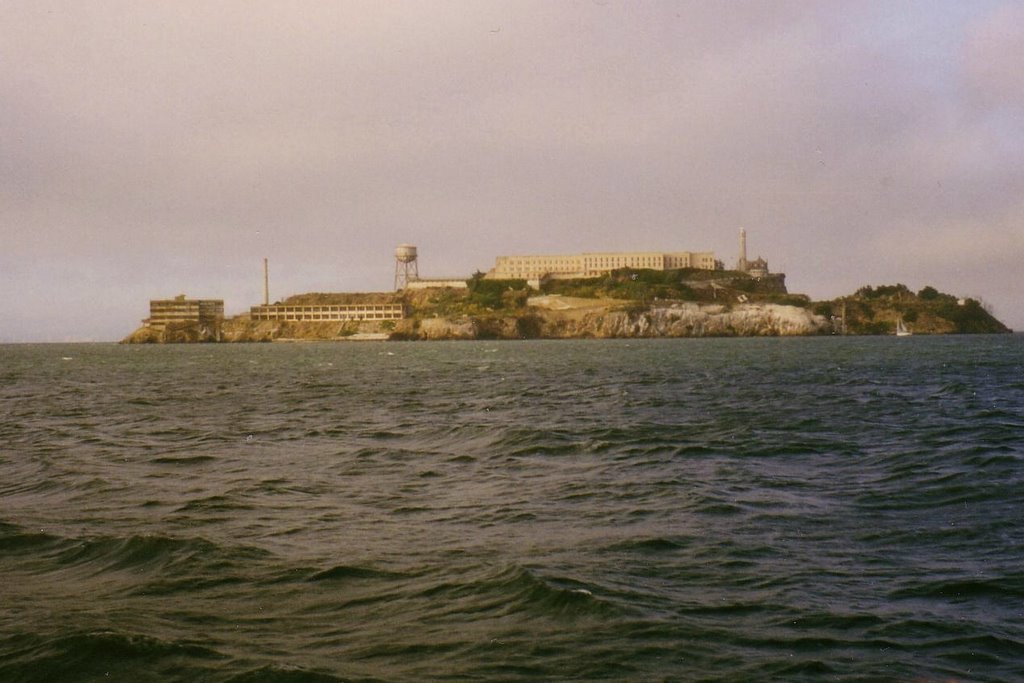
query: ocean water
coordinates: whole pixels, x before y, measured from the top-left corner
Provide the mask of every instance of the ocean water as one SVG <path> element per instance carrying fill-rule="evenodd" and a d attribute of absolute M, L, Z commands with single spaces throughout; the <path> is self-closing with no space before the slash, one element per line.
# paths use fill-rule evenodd
<path fill-rule="evenodd" d="M 0 345 L 0 681 L 696 681 L 701 680 L 1024 681 L 1024 335 L 982 337 L 728 339 L 174 346 Z"/>

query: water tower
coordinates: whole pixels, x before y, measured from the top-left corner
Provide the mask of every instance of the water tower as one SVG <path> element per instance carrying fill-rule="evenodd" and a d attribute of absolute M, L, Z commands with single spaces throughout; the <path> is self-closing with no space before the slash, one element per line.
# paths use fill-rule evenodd
<path fill-rule="evenodd" d="M 395 251 L 395 290 L 398 291 L 404 289 L 410 281 L 418 280 L 418 273 L 417 250 L 416 246 L 409 244 L 400 244 Z"/>

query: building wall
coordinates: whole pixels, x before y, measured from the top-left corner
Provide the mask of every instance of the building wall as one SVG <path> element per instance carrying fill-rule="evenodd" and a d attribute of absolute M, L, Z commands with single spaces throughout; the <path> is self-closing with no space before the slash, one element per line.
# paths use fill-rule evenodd
<path fill-rule="evenodd" d="M 405 317 L 404 305 L 400 303 L 369 304 L 321 305 L 293 305 L 275 304 L 250 307 L 251 320 L 308 321 L 358 321 L 381 320 L 399 320 Z"/>
<path fill-rule="evenodd" d="M 495 266 L 486 276 L 492 279 L 535 279 L 547 276 L 578 277 L 593 277 L 605 274 L 620 268 L 663 270 L 685 268 L 716 269 L 716 262 L 713 252 L 639 252 L 635 253 L 619 252 L 587 253 L 575 255 L 543 255 L 501 256 L 497 257 Z"/>
<path fill-rule="evenodd" d="M 192 322 L 206 325 L 217 326 L 224 320 L 224 307 L 223 300 L 215 300 L 187 299 L 183 294 L 172 299 L 156 300 L 150 300 L 150 317 L 143 322 L 149 327 L 156 329 L 164 329 L 169 323 L 183 323 Z"/>

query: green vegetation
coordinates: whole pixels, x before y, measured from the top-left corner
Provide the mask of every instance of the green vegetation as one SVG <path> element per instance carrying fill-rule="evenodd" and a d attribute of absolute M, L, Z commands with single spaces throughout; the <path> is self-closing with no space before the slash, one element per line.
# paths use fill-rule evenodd
<path fill-rule="evenodd" d="M 974 299 L 960 299 L 928 285 L 915 293 L 905 285 L 899 283 L 894 285 L 870 286 L 861 287 L 853 295 L 826 302 L 817 302 L 811 306 L 816 314 L 833 317 L 841 330 L 845 313 L 845 328 L 848 334 L 892 334 L 900 317 L 917 334 L 940 334 L 949 333 L 968 334 L 1009 332 L 1008 328 L 990 314 L 982 303 Z"/>
<path fill-rule="evenodd" d="M 861 287 L 854 295 L 831 301 L 812 302 L 806 295 L 787 292 L 782 275 L 758 279 L 737 271 L 713 271 L 693 269 L 662 271 L 624 268 L 595 278 L 553 279 L 542 283 L 540 292 L 532 291 L 525 280 L 488 280 L 479 271 L 467 283 L 467 290 L 444 289 L 407 292 L 404 296 L 411 317 L 473 318 L 482 337 L 507 336 L 513 332 L 522 339 L 541 336 L 547 314 L 528 307 L 527 302 L 531 295 L 557 295 L 566 297 L 605 300 L 616 309 L 634 316 L 645 314 L 656 301 L 684 301 L 725 306 L 725 310 L 744 303 L 768 303 L 809 309 L 815 314 L 840 324 L 845 305 L 847 329 L 850 334 L 888 334 L 893 332 L 899 316 L 920 333 L 1000 331 L 1001 325 L 979 307 L 968 302 L 961 306 L 955 297 L 927 287 L 916 294 L 903 284 Z"/>
<path fill-rule="evenodd" d="M 467 282 L 469 294 L 465 301 L 467 307 L 478 312 L 515 311 L 525 308 L 530 292 L 530 288 L 525 280 L 489 280 L 475 276 Z"/>
<path fill-rule="evenodd" d="M 802 294 L 770 294 L 765 297 L 766 302 L 780 305 L 791 306 L 802 308 L 808 308 L 811 302 L 809 296 Z"/>
<path fill-rule="evenodd" d="M 895 285 L 883 285 L 876 288 L 869 286 L 864 286 L 857 290 L 855 295 L 863 299 L 898 299 L 904 296 L 914 296 L 904 284 L 897 284 Z"/>
<path fill-rule="evenodd" d="M 820 302 L 812 305 L 812 313 L 829 319 L 833 314 L 833 304 L 830 302 Z"/>
<path fill-rule="evenodd" d="M 688 301 L 725 304 L 744 302 L 769 302 L 806 307 L 810 300 L 804 295 L 788 295 L 781 275 L 757 280 L 739 272 L 690 269 L 663 271 L 625 268 L 596 278 L 554 279 L 542 283 L 540 292 L 532 291 L 525 280 L 489 280 L 480 271 L 467 281 L 467 290 L 450 289 L 424 290 L 404 293 L 404 300 L 411 315 L 417 317 L 471 317 L 475 318 L 512 317 L 519 319 L 529 315 L 527 303 L 530 296 L 537 294 L 634 302 L 628 309 L 644 310 L 656 300 Z M 521 336 L 529 337 L 538 335 L 539 323 L 528 318 L 516 324 Z"/>
<path fill-rule="evenodd" d="M 482 273 L 477 273 L 467 283 L 467 289 L 444 288 L 410 291 L 403 293 L 403 299 L 410 316 L 416 318 L 438 317 L 455 318 L 470 316 L 477 318 L 499 317 L 523 314 L 527 311 L 527 301 L 532 292 L 525 280 L 485 280 Z"/>
<path fill-rule="evenodd" d="M 517 318 L 515 322 L 516 335 L 524 339 L 535 339 L 541 336 L 543 328 L 544 320 L 541 316 L 534 314 L 527 314 Z"/>
<path fill-rule="evenodd" d="M 962 304 L 943 301 L 939 304 L 939 314 L 949 320 L 955 325 L 955 332 L 968 334 L 998 332 L 1009 332 L 1007 328 L 990 314 L 979 301 L 972 299 L 966 299 Z"/>
<path fill-rule="evenodd" d="M 342 305 L 358 303 L 372 303 L 377 304 L 394 303 L 400 300 L 399 296 L 393 293 L 387 292 L 355 293 L 326 293 L 313 292 L 289 296 L 279 303 L 290 305 Z"/>
<path fill-rule="evenodd" d="M 647 302 L 657 299 L 725 303 L 740 301 L 767 300 L 768 296 L 786 293 L 781 277 L 755 279 L 743 273 L 732 271 L 717 271 L 698 269 L 655 270 L 623 268 L 613 271 L 605 276 L 590 278 L 549 280 L 542 285 L 541 293 L 586 298 L 603 298 Z"/>

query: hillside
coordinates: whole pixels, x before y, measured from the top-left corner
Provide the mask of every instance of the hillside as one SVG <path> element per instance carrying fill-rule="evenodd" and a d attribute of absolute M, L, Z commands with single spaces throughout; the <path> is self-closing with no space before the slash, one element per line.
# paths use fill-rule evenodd
<path fill-rule="evenodd" d="M 502 339 L 802 335 L 831 333 L 828 320 L 807 310 L 810 300 L 805 296 L 787 294 L 782 274 L 756 280 L 735 271 L 713 271 L 692 269 L 668 271 L 620 269 L 604 277 L 547 281 L 537 293 L 522 280 L 486 280 L 478 275 L 468 281 L 468 290 L 423 290 L 405 293 L 410 318 L 397 324 L 393 339 L 489 338 Z"/>
<path fill-rule="evenodd" d="M 467 290 L 423 290 L 404 294 L 411 320 L 402 321 L 395 329 L 395 338 L 475 338 L 663 336 L 738 336 L 829 334 L 892 335 L 900 317 L 915 334 L 956 334 L 1003 333 L 1011 331 L 974 298 L 962 299 L 927 286 L 916 293 L 903 285 L 866 286 L 851 295 L 828 301 L 812 301 L 807 295 L 788 293 L 782 274 L 755 279 L 741 272 L 696 270 L 659 271 L 621 269 L 603 277 L 573 280 L 553 280 L 543 284 L 539 293 L 530 289 L 524 281 L 471 279 Z"/>
<path fill-rule="evenodd" d="M 898 319 L 902 319 L 914 334 L 954 334 L 1005 333 L 1011 331 L 990 313 L 980 301 L 970 298 L 961 298 L 940 292 L 929 285 L 914 293 L 903 284 L 876 286 L 864 286 L 852 295 L 812 304 L 813 311 L 834 321 L 838 332 L 842 332 L 845 313 L 845 330 L 847 334 L 883 335 L 893 333 Z"/>

